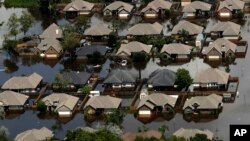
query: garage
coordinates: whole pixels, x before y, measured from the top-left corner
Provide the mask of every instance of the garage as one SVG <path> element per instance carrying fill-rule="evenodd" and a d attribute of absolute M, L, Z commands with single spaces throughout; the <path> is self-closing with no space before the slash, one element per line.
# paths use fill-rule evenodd
<path fill-rule="evenodd" d="M 128 18 L 129 14 L 119 14 L 119 18 L 124 19 L 124 18 Z"/>
<path fill-rule="evenodd" d="M 56 54 L 46 54 L 46 58 L 57 58 L 59 56 Z"/>
<path fill-rule="evenodd" d="M 220 58 L 220 56 L 208 56 L 208 59 L 211 60 L 219 60 Z"/>
<path fill-rule="evenodd" d="M 230 17 L 230 13 L 220 13 L 220 17 L 223 17 L 221 18 L 225 17 L 228 18 L 226 17 Z"/>
<path fill-rule="evenodd" d="M 60 111 L 58 112 L 59 116 L 71 116 L 71 112 L 69 111 Z"/>
<path fill-rule="evenodd" d="M 151 115 L 151 111 L 149 110 L 140 110 L 139 112 L 139 116 L 142 117 L 150 117 Z"/>
<path fill-rule="evenodd" d="M 85 12 L 81 12 L 78 14 L 83 15 L 89 15 L 91 13 L 86 11 Z"/>
<path fill-rule="evenodd" d="M 157 14 L 146 14 L 145 17 L 149 18 L 153 18 L 157 17 Z"/>

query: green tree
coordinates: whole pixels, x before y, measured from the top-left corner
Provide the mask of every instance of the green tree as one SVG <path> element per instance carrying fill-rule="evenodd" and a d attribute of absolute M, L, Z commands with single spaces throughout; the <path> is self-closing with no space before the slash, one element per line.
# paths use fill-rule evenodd
<path fill-rule="evenodd" d="M 33 16 L 27 12 L 25 12 L 23 11 L 21 16 L 19 20 L 21 28 L 20 26 L 20 29 L 25 35 L 26 33 L 32 25 L 33 24 L 35 20 Z"/>
<path fill-rule="evenodd" d="M 124 111 L 120 110 L 113 110 L 111 113 L 106 115 L 105 122 L 106 125 L 110 125 L 108 124 L 114 125 L 121 126 L 121 125 L 123 121 L 123 119 L 125 116 L 126 115 Z"/>
<path fill-rule="evenodd" d="M 167 125 L 164 124 L 162 125 L 158 128 L 158 131 L 162 133 L 162 136 L 164 136 L 165 132 L 169 130 Z"/>
<path fill-rule="evenodd" d="M 68 33 L 70 34 L 66 34 L 64 37 L 64 39 L 62 45 L 64 53 L 66 51 L 68 51 L 70 54 L 71 56 L 72 54 L 76 48 L 80 46 L 80 39 L 78 34 L 74 33 Z"/>
<path fill-rule="evenodd" d="M 147 56 L 148 55 L 144 52 L 136 52 L 138 53 L 133 53 L 132 57 L 134 62 L 142 62 L 146 60 Z"/>
<path fill-rule="evenodd" d="M 102 63 L 104 58 L 104 55 L 103 57 L 99 51 L 95 51 L 92 55 L 91 57 L 90 55 L 90 60 L 91 62 L 96 64 L 97 63 Z"/>
<path fill-rule="evenodd" d="M 179 30 L 178 33 L 180 35 L 182 43 L 183 42 L 184 42 L 188 40 L 189 36 L 189 32 L 183 29 L 181 30 Z"/>
<path fill-rule="evenodd" d="M 181 89 L 185 88 L 191 85 L 193 81 L 193 80 L 190 75 L 188 70 L 187 70 L 183 68 L 179 69 L 178 68 L 176 75 L 176 79 L 175 84 L 179 87 L 177 88 Z"/>
<path fill-rule="evenodd" d="M 42 100 L 38 101 L 36 107 L 37 105 L 36 109 L 41 112 L 45 112 L 47 109 L 47 108 L 46 104 L 42 101 L 40 101 Z"/>
<path fill-rule="evenodd" d="M 111 32 L 108 39 L 107 44 L 108 46 L 112 48 L 116 48 L 118 44 L 118 40 L 115 32 Z"/>
<path fill-rule="evenodd" d="M 92 87 L 88 85 L 85 85 L 82 89 L 81 87 L 81 92 L 85 94 L 89 94 L 89 93 L 92 89 Z"/>
<path fill-rule="evenodd" d="M 154 137 L 152 137 L 146 138 L 137 136 L 135 140 L 133 141 L 160 141 L 160 140 Z M 162 139 L 162 141 L 163 141 L 163 140 Z"/>
<path fill-rule="evenodd" d="M 77 16 L 75 20 L 75 25 L 80 32 L 81 33 L 83 33 L 85 29 L 88 29 L 86 28 L 90 27 L 90 19 L 88 17 L 82 16 Z"/>
<path fill-rule="evenodd" d="M 68 87 L 72 80 L 66 79 L 64 79 L 61 73 L 57 73 L 55 77 L 54 84 L 55 82 L 55 85 L 59 87 L 61 91 L 67 90 Z"/>
<path fill-rule="evenodd" d="M 9 34 L 15 37 L 15 41 L 16 39 L 16 37 L 19 32 L 19 21 L 18 23 L 19 19 L 16 17 L 18 16 L 14 13 L 12 14 L 11 15 L 8 21 L 7 26 L 8 24 Z"/>
<path fill-rule="evenodd" d="M 173 136 L 169 137 L 166 141 L 187 141 L 184 137 L 180 137 Z"/>
<path fill-rule="evenodd" d="M 208 139 L 206 134 L 196 134 L 195 137 L 190 137 L 190 141 L 210 141 L 212 140 Z"/>

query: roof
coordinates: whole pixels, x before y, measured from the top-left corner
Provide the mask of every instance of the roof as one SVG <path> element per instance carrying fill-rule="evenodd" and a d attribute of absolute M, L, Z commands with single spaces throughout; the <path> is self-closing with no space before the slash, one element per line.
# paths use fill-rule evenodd
<path fill-rule="evenodd" d="M 173 133 L 173 135 L 177 136 L 178 137 L 184 137 L 186 139 L 190 139 L 190 137 L 195 137 L 196 134 L 203 134 L 207 135 L 207 138 L 211 140 L 213 139 L 213 132 L 210 132 L 212 131 L 205 129 L 207 130 L 193 129 L 188 129 L 180 128 L 180 129 Z"/>
<path fill-rule="evenodd" d="M 61 107 L 64 106 L 71 110 L 73 110 L 79 99 L 78 97 L 73 96 L 63 93 L 52 93 L 52 94 L 47 96 L 42 99 L 42 101 L 44 101 L 46 105 L 54 105 L 56 106 L 55 112 L 56 111 Z M 55 101 L 58 104 L 56 105 L 55 105 Z"/>
<path fill-rule="evenodd" d="M 218 11 L 222 9 L 222 8 L 226 8 L 232 11 L 233 10 L 242 10 L 244 8 L 245 2 L 244 2 L 240 0 L 223 0 L 225 1 L 220 1 L 220 5 L 219 6 Z"/>
<path fill-rule="evenodd" d="M 87 102 L 84 107 L 85 108 L 89 106 L 93 107 L 95 109 L 101 109 L 99 108 L 108 109 L 116 109 L 120 106 L 122 99 L 114 97 L 112 97 L 107 95 L 105 96 L 94 96 L 90 98 Z"/>
<path fill-rule="evenodd" d="M 107 6 L 105 8 L 103 11 L 110 10 L 111 11 L 118 10 L 119 13 L 121 11 L 124 10 L 128 12 L 131 12 L 132 11 L 134 6 L 128 3 L 127 3 L 120 1 L 115 1 L 113 2 Z"/>
<path fill-rule="evenodd" d="M 176 43 L 172 43 L 170 44 L 165 44 L 161 50 L 161 53 L 164 53 L 165 52 L 169 54 L 190 54 L 193 47 L 192 46 L 184 45 L 186 44 Z"/>
<path fill-rule="evenodd" d="M 174 27 L 172 30 L 172 34 L 178 34 L 179 31 L 184 30 L 188 31 L 189 33 L 189 35 L 194 35 L 202 33 L 204 28 L 201 26 L 199 26 L 188 21 L 183 20 L 181 21 L 176 25 Z"/>
<path fill-rule="evenodd" d="M 1 93 L 0 94 L 0 102 L 2 102 L 4 106 L 20 106 L 25 104 L 29 97 L 29 96 L 22 94 L 11 91 L 5 91 Z"/>
<path fill-rule="evenodd" d="M 126 70 L 116 69 L 118 70 L 113 70 L 104 81 L 105 84 L 115 84 L 130 83 L 135 83 L 136 81 L 136 77 L 135 75 L 131 73 Z"/>
<path fill-rule="evenodd" d="M 92 26 L 85 30 L 84 35 L 91 36 L 100 36 L 109 35 L 112 31 L 107 24 L 101 23 L 93 26 Z"/>
<path fill-rule="evenodd" d="M 210 83 L 227 84 L 228 82 L 228 81 L 230 74 L 220 70 L 217 68 L 209 68 L 205 70 L 203 70 L 197 73 L 194 79 L 193 83 Z"/>
<path fill-rule="evenodd" d="M 50 47 L 54 48 L 59 54 L 62 50 L 62 47 L 60 43 L 57 39 L 45 39 L 41 41 L 42 42 L 38 44 L 37 48 L 41 51 L 47 51 Z"/>
<path fill-rule="evenodd" d="M 18 134 L 15 138 L 14 140 L 17 141 L 37 141 L 44 140 L 50 138 L 52 138 L 54 136 L 52 131 L 45 127 L 40 128 L 42 129 L 36 129 L 28 130 Z"/>
<path fill-rule="evenodd" d="M 237 45 L 226 39 L 222 38 L 219 38 L 217 39 L 213 42 L 211 44 L 210 43 L 208 47 L 204 48 L 203 49 L 202 53 L 204 54 L 208 54 L 212 49 L 216 49 L 221 55 L 223 53 L 221 52 L 226 52 L 230 50 L 233 52 L 236 52 Z"/>
<path fill-rule="evenodd" d="M 44 30 L 44 31 L 40 36 L 40 38 L 52 38 L 56 39 L 64 37 L 63 36 L 63 32 L 61 28 L 57 25 L 54 23 L 52 24 Z"/>
<path fill-rule="evenodd" d="M 98 52 L 102 55 L 105 55 L 108 49 L 107 50 L 106 46 L 100 45 L 86 45 L 88 46 L 81 47 L 76 49 L 76 55 L 79 56 L 84 56 L 91 55 L 95 52 L 97 51 Z"/>
<path fill-rule="evenodd" d="M 152 1 L 149 3 L 148 4 L 146 7 L 141 10 L 141 12 L 145 12 L 149 10 L 149 9 L 153 9 L 154 11 L 159 12 L 160 9 L 170 9 L 172 5 L 172 3 L 168 1 L 164 0 L 155 0 L 153 1 Z"/>
<path fill-rule="evenodd" d="M 75 0 L 73 1 L 67 5 L 65 7 L 63 10 L 64 11 L 72 11 L 76 10 L 74 11 L 89 11 L 93 9 L 94 5 L 94 4 L 91 3 L 86 1 L 80 0 Z M 73 8 L 74 10 L 72 10 L 70 9 Z"/>
<path fill-rule="evenodd" d="M 158 35 L 162 33 L 163 27 L 162 25 L 157 22 L 156 22 L 152 24 L 148 23 L 140 23 L 133 26 L 128 29 L 128 35 Z"/>
<path fill-rule="evenodd" d="M 152 48 L 152 46 L 147 45 L 140 42 L 135 41 L 131 41 L 133 42 L 129 42 L 128 44 L 121 44 L 121 46 L 117 52 L 116 55 L 123 56 L 129 56 L 132 54 L 130 53 L 138 52 L 142 52 L 142 51 L 147 53 L 151 53 L 150 52 Z"/>
<path fill-rule="evenodd" d="M 240 34 L 241 26 L 241 25 L 235 23 L 230 21 L 226 21 L 228 22 L 219 22 L 214 25 L 211 29 L 211 32 L 223 32 L 222 35 L 227 36 L 232 35 L 230 36 L 234 35 L 238 35 Z"/>
<path fill-rule="evenodd" d="M 184 105 L 183 108 L 184 109 L 188 108 L 188 107 L 192 109 L 194 109 L 196 104 L 198 105 L 197 109 L 218 109 L 220 103 L 222 103 L 222 98 L 223 100 L 222 96 L 221 96 L 214 94 L 210 94 L 212 95 L 204 96 L 199 96 L 191 97 L 191 98 L 186 100 Z"/>
<path fill-rule="evenodd" d="M 160 139 L 162 135 L 161 132 L 154 130 L 147 130 L 149 131 L 141 132 L 128 132 L 123 135 L 122 136 L 122 140 L 125 141 L 133 141 L 137 138 L 135 137 L 149 138 L 153 137 L 157 139 Z"/>
<path fill-rule="evenodd" d="M 142 99 L 141 100 L 138 105 L 137 108 L 138 109 L 144 105 L 146 105 L 148 107 L 152 110 L 155 106 L 165 106 L 167 104 L 172 105 L 170 106 L 174 107 L 177 100 L 177 98 L 161 93 L 154 93 L 152 94 L 151 94 L 147 96 Z"/>
<path fill-rule="evenodd" d="M 211 7 L 211 6 L 212 5 L 205 2 L 199 1 L 195 1 L 187 5 L 185 5 L 182 11 L 183 12 L 185 12 L 190 13 L 188 12 L 192 13 L 190 12 L 196 12 L 196 10 L 209 11 L 210 11 Z"/>
<path fill-rule="evenodd" d="M 176 76 L 175 72 L 171 71 L 167 69 L 161 69 L 163 70 L 158 69 L 156 70 L 150 74 L 148 81 L 148 83 L 154 86 L 155 87 L 164 86 L 162 87 L 167 86 L 173 86 L 175 82 L 176 78 Z"/>
<path fill-rule="evenodd" d="M 39 74 L 35 73 L 34 73 L 29 76 L 16 76 L 12 77 L 8 80 L 2 85 L 2 89 L 13 89 L 11 90 L 17 89 L 15 90 L 22 89 L 33 89 L 37 87 L 39 85 L 43 78 Z"/>
<path fill-rule="evenodd" d="M 89 79 L 90 78 L 92 74 L 87 72 L 77 72 L 72 71 L 68 72 L 64 72 L 62 73 L 63 79 L 70 80 L 70 82 L 76 85 L 82 85 L 86 84 Z"/>

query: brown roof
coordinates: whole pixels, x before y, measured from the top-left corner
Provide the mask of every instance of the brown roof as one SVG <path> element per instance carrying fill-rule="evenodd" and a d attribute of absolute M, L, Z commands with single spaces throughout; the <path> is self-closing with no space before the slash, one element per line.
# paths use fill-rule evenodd
<path fill-rule="evenodd" d="M 222 8 L 226 8 L 232 11 L 233 10 L 243 10 L 245 4 L 246 3 L 240 0 L 223 0 L 225 1 L 220 1 L 220 5 L 219 6 L 218 11 L 222 9 Z"/>
<path fill-rule="evenodd" d="M 63 32 L 61 28 L 57 25 L 55 23 L 51 24 L 48 28 L 46 28 L 42 34 L 41 33 L 40 38 L 51 38 L 58 39 L 63 37 Z"/>
<path fill-rule="evenodd" d="M 66 6 L 63 10 L 64 11 L 89 11 L 93 9 L 94 5 L 94 4 L 91 3 L 86 1 L 80 0 L 73 0 L 72 2 L 67 5 Z M 75 9 L 73 10 L 69 9 L 71 8 Z"/>
<path fill-rule="evenodd" d="M 185 6 L 184 7 L 182 11 L 183 12 L 196 12 L 196 10 L 209 11 L 210 11 L 211 7 L 211 6 L 212 5 L 205 2 L 199 1 L 195 1 Z"/>
<path fill-rule="evenodd" d="M 135 137 L 149 138 L 153 137 L 157 139 L 160 139 L 162 135 L 159 131 L 153 130 L 149 130 L 145 132 L 138 132 L 140 133 L 136 132 L 128 132 L 123 135 L 122 136 L 122 140 L 125 141 L 133 141 L 137 138 Z"/>
<path fill-rule="evenodd" d="M 172 5 L 172 3 L 168 1 L 164 0 L 156 0 L 152 1 L 149 3 L 148 4 L 146 7 L 141 10 L 141 12 L 145 12 L 150 9 L 152 9 L 157 12 L 159 12 L 160 9 L 170 9 Z"/>
<path fill-rule="evenodd" d="M 189 33 L 189 35 L 196 35 L 202 33 L 204 28 L 201 26 L 199 26 L 188 21 L 183 20 L 181 21 L 176 25 L 174 27 L 172 30 L 172 34 L 178 34 L 179 31 L 184 30 L 188 31 Z"/>
<path fill-rule="evenodd" d="M 102 11 L 111 10 L 109 11 L 118 10 L 119 13 L 121 11 L 124 10 L 130 13 L 133 9 L 134 6 L 128 3 L 127 3 L 120 1 L 115 1 L 113 2 L 107 6 L 106 5 L 105 9 Z"/>
<path fill-rule="evenodd" d="M 140 23 L 133 26 L 128 29 L 128 35 L 160 35 L 162 33 L 163 27 L 162 25 L 157 22 L 156 22 L 152 24 L 148 23 Z"/>
<path fill-rule="evenodd" d="M 213 133 L 209 130 L 192 129 L 187 129 L 181 128 L 180 129 L 173 133 L 173 135 L 177 136 L 178 137 L 184 137 L 184 138 L 189 140 L 191 136 L 192 137 L 193 137 L 197 134 L 203 134 L 207 135 L 207 138 L 211 140 L 213 139 Z"/>
<path fill-rule="evenodd" d="M 41 51 L 47 51 L 50 47 L 54 48 L 59 54 L 62 50 L 62 47 L 60 43 L 57 39 L 46 39 L 42 40 L 40 44 L 38 44 L 37 48 Z"/>
<path fill-rule="evenodd" d="M 184 45 L 186 44 L 176 43 L 170 43 L 172 44 L 168 44 L 164 45 L 162 49 L 161 48 L 161 53 L 164 53 L 165 52 L 169 54 L 182 54 L 187 55 L 185 54 L 190 54 L 192 47 L 193 46 Z"/>
<path fill-rule="evenodd" d="M 103 23 L 99 24 L 98 24 L 94 26 L 92 26 L 89 28 L 85 30 L 84 35 L 91 36 L 102 36 L 109 35 L 112 31 L 109 27 L 109 26 Z"/>
<path fill-rule="evenodd" d="M 94 96 L 90 98 L 87 102 L 84 107 L 85 108 L 89 106 L 93 107 L 95 109 L 103 108 L 104 109 L 116 109 L 120 106 L 122 99 L 114 97 L 108 96 Z"/>
<path fill-rule="evenodd" d="M 241 26 L 241 25 L 235 23 L 230 21 L 226 21 L 228 22 L 220 22 L 216 23 L 213 27 L 212 25 L 211 32 L 223 32 L 222 35 L 227 36 L 238 35 L 240 34 Z"/>
<path fill-rule="evenodd" d="M 0 102 L 2 102 L 4 106 L 12 106 L 16 105 L 17 106 L 21 106 L 25 104 L 29 97 L 29 96 L 22 94 L 11 91 L 5 91 L 1 93 L 0 94 Z"/>
<path fill-rule="evenodd" d="M 45 127 L 40 128 L 42 129 L 36 129 L 28 130 L 18 134 L 15 138 L 14 140 L 17 141 L 39 141 L 49 139 L 53 137 L 54 136 L 52 131 Z"/>
<path fill-rule="evenodd" d="M 132 54 L 130 53 L 138 52 L 142 52 L 142 51 L 147 53 L 151 53 L 150 52 L 152 48 L 153 47 L 148 45 L 135 41 L 133 41 L 127 44 L 121 44 L 121 46 L 117 52 L 116 55 L 123 56 L 129 56 Z"/>

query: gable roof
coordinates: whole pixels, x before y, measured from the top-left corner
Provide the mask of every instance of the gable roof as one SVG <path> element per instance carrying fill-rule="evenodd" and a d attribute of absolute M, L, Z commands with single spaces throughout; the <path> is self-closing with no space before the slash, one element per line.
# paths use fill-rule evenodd
<path fill-rule="evenodd" d="M 62 10 L 65 11 L 71 11 L 70 8 L 73 8 L 77 11 L 89 11 L 93 9 L 94 5 L 94 4 L 91 3 L 86 1 L 80 0 L 73 0 L 72 2 L 65 6 L 66 7 Z"/>
<path fill-rule="evenodd" d="M 62 50 L 62 47 L 60 43 L 57 39 L 45 39 L 41 41 L 42 42 L 38 44 L 37 48 L 41 51 L 47 51 L 50 47 L 54 48 L 59 54 Z"/>
<path fill-rule="evenodd" d="M 93 26 L 92 26 L 85 30 L 84 35 L 91 36 L 100 36 L 109 35 L 112 31 L 107 24 L 101 23 Z"/>
<path fill-rule="evenodd" d="M 210 83 L 227 84 L 228 82 L 228 81 L 230 74 L 220 70 L 217 68 L 210 68 L 203 70 L 197 73 L 194 79 L 193 83 Z"/>
<path fill-rule="evenodd" d="M 220 1 L 220 3 L 219 7 L 217 11 L 222 10 L 220 9 L 226 8 L 230 10 L 230 11 L 235 10 L 242 10 L 244 8 L 245 2 L 244 2 L 240 0 L 223 0 L 225 1 Z"/>
<path fill-rule="evenodd" d="M 0 94 L 0 103 L 1 101 L 4 105 L 5 106 L 21 106 L 25 104 L 29 97 L 29 96 L 22 94 L 11 91 L 5 91 L 1 93 Z"/>
<path fill-rule="evenodd" d="M 48 139 L 53 137 L 54 136 L 52 131 L 45 127 L 40 128 L 42 129 L 36 129 L 28 130 L 18 134 L 15 138 L 14 140 L 17 141 L 38 141 Z"/>
<path fill-rule="evenodd" d="M 161 53 L 164 53 L 165 52 L 169 54 L 190 54 L 193 47 L 192 46 L 184 45 L 186 44 L 176 43 L 172 43 L 170 44 L 165 44 L 161 50 Z"/>
<path fill-rule="evenodd" d="M 149 9 L 153 9 L 154 11 L 159 12 L 160 9 L 168 9 L 169 10 L 171 8 L 172 4 L 171 2 L 164 0 L 154 0 L 149 3 L 148 4 L 146 7 L 141 10 L 141 12 L 145 12 L 149 10 Z"/>
<path fill-rule="evenodd" d="M 52 24 L 48 27 L 46 28 L 42 34 L 40 34 L 40 38 L 45 38 L 43 39 L 48 38 L 52 38 L 56 39 L 64 37 L 63 36 L 63 32 L 61 28 L 57 25 L 54 23 Z"/>
<path fill-rule="evenodd" d="M 163 70 L 158 69 L 156 70 L 150 74 L 148 81 L 148 84 L 150 84 L 154 86 L 155 87 L 164 86 L 162 87 L 167 86 L 174 86 L 174 85 L 176 78 L 176 73 L 167 69 L 161 69 Z"/>
<path fill-rule="evenodd" d="M 123 141 L 133 141 L 137 138 L 135 137 L 149 138 L 153 137 L 157 139 L 160 139 L 162 136 L 161 132 L 160 132 L 156 130 L 147 130 L 149 131 L 141 132 L 128 132 L 123 135 L 121 136 L 123 137 L 121 137 Z"/>
<path fill-rule="evenodd" d="M 228 22 L 220 22 L 216 23 L 213 27 L 212 25 L 211 32 L 223 32 L 222 35 L 227 36 L 232 35 L 230 36 L 234 35 L 238 35 L 240 34 L 241 26 L 241 25 L 235 23 L 230 21 L 226 21 Z"/>
<path fill-rule="evenodd" d="M 199 26 L 188 21 L 183 20 L 181 21 L 176 25 L 174 27 L 172 30 L 172 34 L 179 34 L 177 33 L 181 30 L 185 30 L 189 32 L 189 35 L 194 35 L 202 33 L 204 28 L 201 26 Z"/>
<path fill-rule="evenodd" d="M 11 90 L 18 89 L 16 90 L 21 89 L 30 89 L 28 88 L 32 89 L 36 88 L 40 82 L 41 82 L 43 78 L 39 74 L 35 73 L 34 73 L 29 76 L 16 76 L 12 77 L 8 80 L 2 85 L 2 89 L 13 89 Z"/>
<path fill-rule="evenodd" d="M 95 52 L 97 51 L 98 52 L 102 55 L 105 55 L 108 50 L 106 47 L 107 46 L 99 45 L 87 45 L 83 47 L 81 47 L 76 49 L 76 53 L 74 53 L 78 56 L 84 56 L 91 55 Z"/>
<path fill-rule="evenodd" d="M 89 79 L 90 78 L 92 74 L 87 72 L 77 72 L 71 71 L 69 72 L 64 72 L 62 73 L 63 79 L 70 80 L 71 82 L 72 83 L 76 85 L 82 85 L 86 84 Z"/>
<path fill-rule="evenodd" d="M 212 131 L 205 129 L 207 130 L 193 129 L 188 129 L 180 128 L 180 129 L 173 133 L 173 135 L 174 135 L 178 137 L 184 137 L 186 139 L 190 139 L 190 137 L 195 137 L 196 134 L 203 134 L 207 135 L 207 138 L 211 140 L 212 140 L 214 135 L 213 136 L 213 132 L 210 132 Z"/>
<path fill-rule="evenodd" d="M 148 23 L 140 23 L 133 26 L 128 29 L 128 35 L 160 35 L 162 33 L 163 27 L 162 25 L 157 22 L 156 22 L 152 24 Z"/>
<path fill-rule="evenodd" d="M 132 11 L 134 6 L 128 3 L 127 3 L 120 1 L 115 1 L 113 2 L 107 6 L 105 8 L 103 11 L 110 10 L 111 11 L 118 10 L 119 13 L 121 11 L 124 10 L 128 12 L 131 12 Z"/>
<path fill-rule="evenodd" d="M 128 44 L 121 44 L 121 46 L 118 50 L 116 54 L 116 55 L 123 56 L 125 55 L 126 56 L 128 55 L 129 56 L 132 54 L 130 53 L 138 52 L 142 52 L 142 51 L 147 53 L 151 53 L 150 52 L 152 48 L 152 46 L 147 45 L 140 42 L 135 41 L 131 41 L 133 42 L 129 42 Z"/>
<path fill-rule="evenodd" d="M 210 11 L 211 7 L 211 4 L 205 3 L 207 2 L 197 1 L 193 1 L 193 2 L 187 5 L 185 5 L 182 11 L 183 12 L 196 12 L 196 10 L 209 11 Z"/>
<path fill-rule="evenodd" d="M 126 70 L 116 69 L 118 70 L 113 70 L 104 81 L 103 83 L 106 84 L 115 84 L 130 83 L 135 83 L 136 81 L 136 76 Z"/>
<path fill-rule="evenodd" d="M 94 96 L 90 98 L 87 102 L 84 107 L 85 108 L 89 106 L 93 107 L 95 109 L 101 109 L 99 108 L 108 109 L 116 109 L 120 106 L 122 99 L 114 97 L 112 97 L 108 95 L 104 96 Z"/>

